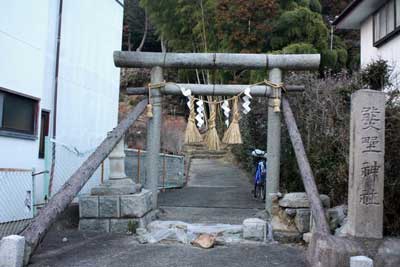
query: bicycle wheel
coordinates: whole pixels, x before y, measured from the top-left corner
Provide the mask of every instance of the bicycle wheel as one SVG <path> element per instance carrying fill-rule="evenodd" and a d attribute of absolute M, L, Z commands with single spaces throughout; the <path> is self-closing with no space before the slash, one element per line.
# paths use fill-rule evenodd
<path fill-rule="evenodd" d="M 260 193 L 262 200 L 265 200 L 266 198 L 266 189 L 265 184 L 262 184 L 258 187 L 260 187 Z"/>
<path fill-rule="evenodd" d="M 256 199 L 261 198 L 261 188 L 260 184 L 257 184 L 255 185 L 254 196 Z"/>

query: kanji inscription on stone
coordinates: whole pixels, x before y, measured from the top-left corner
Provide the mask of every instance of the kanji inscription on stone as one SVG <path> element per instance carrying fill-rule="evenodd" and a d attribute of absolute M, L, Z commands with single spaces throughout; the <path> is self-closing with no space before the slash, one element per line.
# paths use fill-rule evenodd
<path fill-rule="evenodd" d="M 369 238 L 382 238 L 383 210 L 384 162 L 385 110 L 385 93 L 372 90 L 359 90 L 352 95 L 351 106 L 351 120 L 349 170 L 349 175 L 348 224 L 349 234 L 353 236 Z"/>

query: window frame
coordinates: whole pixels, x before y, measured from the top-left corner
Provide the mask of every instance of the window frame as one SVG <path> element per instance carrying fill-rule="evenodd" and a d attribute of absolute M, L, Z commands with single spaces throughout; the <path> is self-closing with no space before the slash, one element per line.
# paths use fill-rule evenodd
<path fill-rule="evenodd" d="M 372 16 L 373 24 L 373 46 L 377 48 L 378 48 L 387 42 L 392 39 L 400 33 L 400 23 L 398 27 L 397 24 L 398 24 L 397 17 L 397 4 L 398 0 L 389 0 L 384 3 L 374 12 Z M 390 33 L 386 33 L 385 36 L 379 39 L 376 35 L 377 27 L 375 18 L 377 14 L 381 12 L 391 1 L 393 1 L 394 23 L 394 28 Z M 388 21 L 387 20 L 388 16 L 385 16 L 386 22 L 386 26 Z M 387 30 L 387 25 L 386 28 Z"/>
<path fill-rule="evenodd" d="M 4 102 L 3 103 L 1 113 L 0 111 L 1 116 L 0 121 L 0 136 L 16 138 L 22 139 L 33 140 L 37 140 L 37 136 L 38 118 L 40 99 L 38 98 L 14 91 L 6 88 L 0 87 L 0 93 L 4 93 L 3 101 L 6 99 L 6 95 L 12 95 L 30 100 L 34 102 L 33 107 L 34 108 L 33 113 L 33 131 L 31 132 L 22 131 L 17 129 L 4 128 L 3 125 L 4 106 Z"/>
<path fill-rule="evenodd" d="M 41 123 L 39 139 L 39 151 L 38 155 L 39 159 L 44 159 L 45 157 L 45 152 L 46 146 L 45 144 L 46 136 L 49 136 L 50 132 L 50 119 L 51 115 L 49 110 L 43 109 L 42 109 L 40 113 Z M 45 117 L 45 119 L 42 118 Z"/>

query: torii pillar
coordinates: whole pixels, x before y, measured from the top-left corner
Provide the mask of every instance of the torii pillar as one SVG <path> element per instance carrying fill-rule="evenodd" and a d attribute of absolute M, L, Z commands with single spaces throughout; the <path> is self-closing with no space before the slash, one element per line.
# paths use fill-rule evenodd
<path fill-rule="evenodd" d="M 266 191 L 266 209 L 271 216 L 272 202 L 272 194 L 279 192 L 280 168 L 281 135 L 281 112 L 277 112 L 274 108 L 280 108 L 280 102 L 278 107 L 275 107 L 276 103 L 274 103 L 274 98 L 281 98 L 281 88 L 275 88 L 273 94 L 268 99 L 268 111 L 267 154 L 267 168 Z M 277 68 L 269 70 L 269 80 L 274 83 L 279 84 L 282 82 L 282 71 Z"/>
<path fill-rule="evenodd" d="M 152 191 L 152 201 L 153 209 L 157 209 L 158 203 L 158 182 L 160 163 L 160 159 L 159 155 L 161 146 L 161 138 L 162 102 L 162 96 L 159 88 L 150 88 L 151 92 L 150 93 L 151 97 L 149 100 L 152 106 L 152 110 L 153 116 L 149 120 L 147 130 L 147 142 L 146 165 L 146 173 L 145 188 L 146 188 Z M 151 73 L 151 84 L 157 84 L 163 82 L 163 69 L 158 66 L 152 68 Z"/>

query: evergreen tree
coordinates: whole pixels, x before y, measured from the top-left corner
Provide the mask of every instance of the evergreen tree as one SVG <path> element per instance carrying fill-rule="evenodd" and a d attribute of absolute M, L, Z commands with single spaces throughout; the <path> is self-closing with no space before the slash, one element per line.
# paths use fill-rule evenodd
<path fill-rule="evenodd" d="M 339 69 L 346 66 L 347 58 L 347 51 L 345 45 L 338 37 L 334 36 L 334 48 L 330 50 L 330 32 L 321 15 L 322 8 L 319 0 L 238 0 L 234 1 L 226 0 L 141 0 L 141 6 L 147 10 L 151 22 L 156 29 L 158 35 L 167 41 L 169 48 L 175 51 L 214 52 L 293 53 L 322 53 L 322 68 L 328 67 L 334 69 Z"/>
<path fill-rule="evenodd" d="M 203 52 L 213 48 L 214 44 L 212 36 L 214 32 L 213 28 L 215 16 L 215 0 L 198 0 L 194 1 L 180 0 L 141 0 L 142 7 L 146 9 L 152 23 L 156 28 L 158 35 L 168 42 L 168 46 L 172 48 L 176 51 L 194 51 Z"/>
<path fill-rule="evenodd" d="M 221 43 L 221 47 L 226 50 L 232 52 L 248 52 L 259 53 L 267 51 L 268 36 L 272 29 L 272 23 L 274 18 L 277 13 L 277 5 L 275 0 L 239 0 L 235 1 L 227 0 L 219 0 L 217 7 L 217 16 L 218 18 L 216 26 L 218 39 Z"/>
<path fill-rule="evenodd" d="M 334 46 L 332 50 L 330 48 L 330 32 L 320 13 L 322 9 L 318 0 L 287 0 L 281 2 L 280 9 L 280 15 L 274 26 L 270 43 L 271 49 L 279 53 L 321 53 L 322 58 L 321 63 L 322 70 L 327 67 L 333 69 L 338 70 L 346 66 L 347 58 L 347 53 L 346 48 L 342 41 L 336 36 L 334 36 Z"/>

